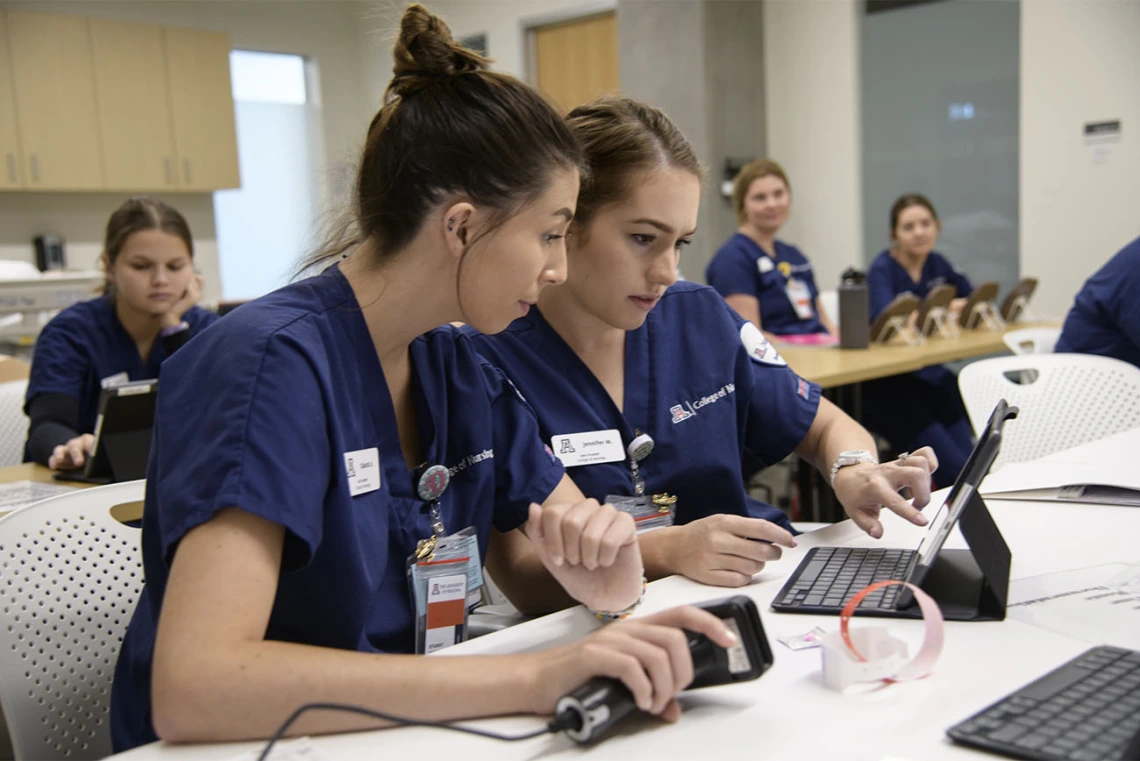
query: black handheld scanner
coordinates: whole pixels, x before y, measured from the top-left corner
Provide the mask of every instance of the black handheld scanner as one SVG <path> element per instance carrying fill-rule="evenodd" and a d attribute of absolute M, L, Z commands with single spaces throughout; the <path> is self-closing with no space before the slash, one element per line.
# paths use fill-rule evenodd
<path fill-rule="evenodd" d="M 737 638 L 737 644 L 729 648 L 719 646 L 702 634 L 687 631 L 695 678 L 687 689 L 692 689 L 753 680 L 765 672 L 773 663 L 773 656 L 754 602 L 746 596 L 739 595 L 697 604 L 723 620 Z M 556 705 L 554 724 L 563 728 L 571 739 L 581 744 L 589 744 L 600 738 L 617 722 L 637 709 L 633 696 L 621 681 L 597 676 L 573 692 L 562 697 Z"/>

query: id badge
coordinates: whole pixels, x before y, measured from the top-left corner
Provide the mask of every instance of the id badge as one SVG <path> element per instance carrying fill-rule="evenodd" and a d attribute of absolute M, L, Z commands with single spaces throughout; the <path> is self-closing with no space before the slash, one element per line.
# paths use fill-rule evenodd
<path fill-rule="evenodd" d="M 416 561 L 414 555 L 409 558 L 408 575 L 416 622 L 416 654 L 427 654 L 466 640 L 467 626 L 467 575 L 464 569 L 469 558 L 463 557 L 444 560 Z"/>
<path fill-rule="evenodd" d="M 814 308 L 812 304 L 810 291 L 803 281 L 795 278 L 788 279 L 786 287 L 786 293 L 800 320 L 806 320 L 810 319 L 815 315 Z"/>
<path fill-rule="evenodd" d="M 466 596 L 468 611 L 486 602 L 484 598 L 484 581 L 476 531 L 474 527 L 467 527 L 461 531 L 438 540 L 433 553 L 435 560 L 446 560 L 460 558 L 466 558 L 465 572 L 467 577 Z"/>
<path fill-rule="evenodd" d="M 634 519 L 638 535 L 655 529 L 672 526 L 674 523 L 676 498 L 665 495 L 647 495 L 637 496 L 607 495 L 605 501 L 623 512 L 629 513 Z"/>

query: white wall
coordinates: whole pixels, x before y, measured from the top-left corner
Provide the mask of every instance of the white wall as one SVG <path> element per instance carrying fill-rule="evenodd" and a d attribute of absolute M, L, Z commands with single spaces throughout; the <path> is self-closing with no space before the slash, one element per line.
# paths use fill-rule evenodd
<path fill-rule="evenodd" d="M 316 60 L 319 68 L 319 95 L 323 113 L 323 148 L 325 164 L 318 169 L 317 181 L 323 205 L 347 199 L 355 161 L 375 105 L 365 94 L 364 73 L 377 67 L 390 73 L 390 59 L 376 61 L 379 53 L 372 40 L 385 37 L 383 16 L 369 15 L 369 5 L 353 0 L 169 0 L 162 2 L 140 2 L 129 0 L 0 0 L 0 8 L 111 18 L 119 20 L 191 27 L 228 32 L 235 48 L 299 54 Z M 90 266 L 99 254 L 105 219 L 123 199 L 122 194 L 4 194 L 0 194 L 0 258 L 33 259 L 31 236 L 45 231 L 59 232 L 67 237 L 69 261 L 73 267 Z M 215 221 L 209 194 L 170 194 L 168 200 L 187 215 L 196 239 L 196 263 L 206 278 L 203 301 L 216 300 L 220 292 L 215 237 Z"/>
<path fill-rule="evenodd" d="M 1021 273 L 1041 279 L 1032 307 L 1039 315 L 1062 316 L 1082 282 L 1122 246 L 1140 234 L 1140 138 L 1140 3 L 1135 0 L 1029 0 L 1021 3 L 1021 84 L 1020 171 Z M 1093 163 L 1092 148 L 1083 144 L 1082 125 L 1087 121 L 1121 119 L 1122 137 L 1102 163 Z"/>
<path fill-rule="evenodd" d="M 768 155 L 784 167 L 792 187 L 791 216 L 780 237 L 799 246 L 815 265 L 816 279 L 822 290 L 837 286 L 840 273 L 848 266 L 861 261 L 862 224 L 860 154 L 858 16 L 862 3 L 855 0 L 765 0 L 763 21 Z"/>

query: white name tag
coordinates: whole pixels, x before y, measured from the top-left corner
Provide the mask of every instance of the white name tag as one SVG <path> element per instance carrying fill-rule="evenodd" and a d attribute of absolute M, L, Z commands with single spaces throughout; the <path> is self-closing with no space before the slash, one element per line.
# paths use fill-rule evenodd
<path fill-rule="evenodd" d="M 381 479 L 380 460 L 378 450 L 376 447 L 344 453 L 346 476 L 351 496 L 356 496 L 377 490 L 381 487 Z"/>
<path fill-rule="evenodd" d="M 626 457 L 620 434 L 616 429 L 597 431 L 555 435 L 551 439 L 551 447 L 564 466 L 569 467 L 623 461 Z"/>
<path fill-rule="evenodd" d="M 101 389 L 107 389 L 114 388 L 129 382 L 129 376 L 127 372 L 120 372 L 120 373 L 106 377 L 101 380 Z"/>

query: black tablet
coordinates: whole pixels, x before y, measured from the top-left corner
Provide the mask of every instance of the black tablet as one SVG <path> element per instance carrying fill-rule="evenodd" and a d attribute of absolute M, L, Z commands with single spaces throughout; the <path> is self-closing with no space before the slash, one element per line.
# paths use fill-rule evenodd
<path fill-rule="evenodd" d="M 54 474 L 55 479 L 101 484 L 141 479 L 145 477 L 150 445 L 158 383 L 156 379 L 128 383 L 103 390 L 100 397 L 98 416 L 95 428 L 93 449 L 82 471 L 62 471 Z"/>

